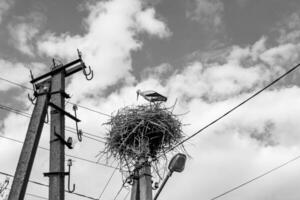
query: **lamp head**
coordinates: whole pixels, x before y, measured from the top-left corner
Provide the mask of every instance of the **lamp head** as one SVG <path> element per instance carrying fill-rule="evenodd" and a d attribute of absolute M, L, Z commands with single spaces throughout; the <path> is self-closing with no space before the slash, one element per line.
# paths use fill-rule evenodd
<path fill-rule="evenodd" d="M 184 170 L 186 159 L 186 155 L 181 153 L 179 153 L 175 155 L 171 160 L 169 164 L 168 168 L 170 171 L 171 172 L 182 172 Z"/>

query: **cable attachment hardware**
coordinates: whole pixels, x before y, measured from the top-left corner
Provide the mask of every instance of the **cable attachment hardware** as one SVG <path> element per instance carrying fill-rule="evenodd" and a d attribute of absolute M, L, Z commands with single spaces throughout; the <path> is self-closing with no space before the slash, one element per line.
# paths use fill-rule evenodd
<path fill-rule="evenodd" d="M 154 182 L 153 186 L 152 187 L 153 190 L 157 190 L 159 187 L 159 183 L 158 182 Z"/>
<path fill-rule="evenodd" d="M 44 173 L 43 172 L 44 176 L 48 177 L 53 176 L 68 176 L 68 191 L 69 193 L 73 193 L 75 190 L 75 184 L 73 184 L 73 188 L 71 190 L 70 187 L 70 179 L 71 173 L 72 159 L 68 159 L 67 163 L 68 167 L 68 172 L 50 172 Z"/>
<path fill-rule="evenodd" d="M 85 68 L 87 68 L 85 64 L 82 59 L 82 54 L 79 50 L 78 48 L 77 50 L 78 56 L 80 60 L 82 67 L 83 74 L 84 74 L 87 80 L 92 80 L 94 76 L 93 71 L 90 66 L 88 66 L 88 70 L 87 72 Z"/>
<path fill-rule="evenodd" d="M 79 122 L 75 121 L 76 125 L 76 130 L 78 139 L 81 143 L 82 139 L 82 137 L 83 133 L 81 129 L 78 129 L 78 123 Z M 77 117 L 77 112 L 76 111 L 78 110 L 78 106 L 75 104 L 74 103 L 73 108 L 75 115 L 76 119 Z"/>
<path fill-rule="evenodd" d="M 56 132 L 56 128 L 54 125 L 54 134 L 57 138 L 51 141 L 52 142 L 56 141 L 60 141 L 62 144 L 66 145 L 69 149 L 73 149 L 73 141 L 72 137 L 68 137 L 67 141 L 65 141 L 65 140 L 62 136 L 57 133 Z"/>
<path fill-rule="evenodd" d="M 73 193 L 75 191 L 75 187 L 76 187 L 74 183 L 73 186 L 72 191 L 70 188 L 70 177 L 71 173 L 72 159 L 68 159 L 68 164 L 67 162 L 68 168 L 68 174 L 69 172 L 68 179 L 68 191 L 69 193 Z"/>
<path fill-rule="evenodd" d="M 87 80 L 92 80 L 94 75 L 92 69 L 91 71 L 91 67 L 89 65 L 88 68 L 88 72 L 84 69 L 83 68 L 83 73 L 85 76 Z"/>
<path fill-rule="evenodd" d="M 8 177 L 7 176 L 3 184 L 0 184 L 0 194 L 1 196 L 5 193 L 4 192 L 7 188 L 9 184 L 10 178 Z"/>
<path fill-rule="evenodd" d="M 34 106 L 35 104 L 35 102 L 37 97 L 37 93 L 35 84 L 32 84 L 33 89 L 34 93 L 33 92 L 34 97 L 31 97 L 29 93 L 28 94 L 28 98 Z M 31 68 L 30 71 L 29 69 L 30 73 L 31 80 L 35 79 L 34 78 Z"/>

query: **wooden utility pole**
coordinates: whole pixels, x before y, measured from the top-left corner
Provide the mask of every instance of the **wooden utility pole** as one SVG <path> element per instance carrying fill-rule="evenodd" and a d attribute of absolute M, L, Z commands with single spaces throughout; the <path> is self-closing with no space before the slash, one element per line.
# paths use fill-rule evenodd
<path fill-rule="evenodd" d="M 50 124 L 51 122 L 50 135 L 50 170 L 53 174 L 49 175 L 49 200 L 63 200 L 64 198 L 65 181 L 65 177 L 63 173 L 65 172 L 65 148 L 64 144 L 56 138 L 60 136 L 63 139 L 65 139 L 65 121 L 64 114 L 58 110 L 52 107 L 51 110 L 51 119 Z M 52 76 L 51 85 L 52 85 L 51 90 L 52 94 L 51 99 L 51 103 L 57 106 L 63 110 L 65 110 L 65 97 L 61 94 L 65 93 L 65 70 L 60 71 L 62 72 L 56 74 Z M 54 70 L 58 68 L 62 66 L 54 66 Z M 56 91 L 60 91 L 56 93 Z"/>
<path fill-rule="evenodd" d="M 23 200 L 25 195 L 26 190 L 32 167 L 36 153 L 41 134 L 43 127 L 45 117 L 47 112 L 48 102 L 50 97 L 49 93 L 50 87 L 50 82 L 40 83 L 37 87 L 37 92 L 38 94 L 36 104 L 33 111 L 28 128 L 24 144 L 21 153 L 12 185 L 9 195 L 8 200 Z"/>

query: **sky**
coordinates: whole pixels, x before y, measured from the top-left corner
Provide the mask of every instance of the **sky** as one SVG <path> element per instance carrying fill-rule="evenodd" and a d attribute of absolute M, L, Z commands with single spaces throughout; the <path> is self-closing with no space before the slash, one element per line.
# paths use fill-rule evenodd
<path fill-rule="evenodd" d="M 136 100 L 136 90 L 154 90 L 168 97 L 167 106 L 176 104 L 173 113 L 180 115 L 186 136 L 191 135 L 235 106 L 297 64 L 300 59 L 300 5 L 298 0 L 184 0 L 109 0 L 103 1 L 89 0 L 85 1 L 59 0 L 0 0 L 0 105 L 10 107 L 31 114 L 33 106 L 26 96 L 33 92 L 3 80 L 5 79 L 31 88 L 29 68 L 35 77 L 51 70 L 53 57 L 65 64 L 77 58 L 77 48 L 82 51 L 84 62 L 94 70 L 94 78 L 88 82 L 81 72 L 67 78 L 67 91 L 72 97 L 70 101 L 99 112 L 98 113 L 79 107 L 77 115 L 82 121 L 78 126 L 84 131 L 104 138 L 109 128 L 103 124 L 110 118 L 104 114 L 112 115 L 125 106 L 148 103 L 142 99 Z M 189 156 L 183 173 L 173 174 L 161 194 L 160 199 L 186 199 L 195 200 L 212 198 L 300 155 L 300 138 L 299 131 L 300 105 L 299 70 L 295 70 L 276 84 L 184 144 Z M 219 198 L 225 200 L 295 200 L 300 198 L 298 186 L 300 184 L 299 161 L 296 160 L 282 168 L 233 192 Z M 115 160 L 100 160 L 100 165 L 83 161 L 74 158 L 71 180 L 76 186 L 76 192 L 105 200 L 114 199 L 122 184 L 122 177 L 120 171 L 101 165 L 101 162 L 113 166 L 118 166 Z M 24 140 L 29 121 L 27 117 L 6 111 L 1 107 L 0 112 L 0 135 L 22 141 Z M 14 174 L 22 146 L 16 142 L 0 137 L 0 172 Z M 97 155 L 105 148 L 103 143 L 86 138 L 80 143 L 71 132 L 66 132 L 67 137 L 72 136 L 74 140 L 74 150 L 66 150 L 67 154 L 95 161 L 99 160 Z M 49 182 L 42 174 L 49 171 L 49 152 L 38 148 L 30 179 L 44 183 Z M 30 183 L 26 192 L 48 197 L 47 188 Z M 49 126 L 45 124 L 39 146 L 49 147 Z M 123 188 L 116 199 L 129 199 L 128 188 Z M 66 199 L 87 199 L 66 193 Z M 66 103 L 66 110 L 72 113 L 72 104 Z M 75 128 L 74 122 L 66 120 L 67 126 Z M 113 172 L 114 174 L 106 189 L 105 186 Z M 31 196 L 25 197 L 30 200 L 41 199 Z M 5 176 L 0 175 L 0 183 L 4 182 Z M 154 181 L 159 181 L 158 176 L 153 176 Z M 6 191 L 0 199 L 5 199 Z"/>

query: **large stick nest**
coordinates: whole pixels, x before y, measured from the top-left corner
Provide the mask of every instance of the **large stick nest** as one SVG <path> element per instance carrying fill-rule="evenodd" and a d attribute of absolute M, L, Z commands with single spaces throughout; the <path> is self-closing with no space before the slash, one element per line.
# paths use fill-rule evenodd
<path fill-rule="evenodd" d="M 162 106 L 162 104 L 150 104 L 144 105 L 126 107 L 121 109 L 113 116 L 110 119 L 106 124 L 109 125 L 109 130 L 107 134 L 105 154 L 106 153 L 114 157 L 122 163 L 126 163 L 130 165 L 134 164 L 140 156 L 156 159 L 158 155 L 163 155 L 183 138 L 182 125 L 177 116 L 172 113 L 171 109 Z"/>

